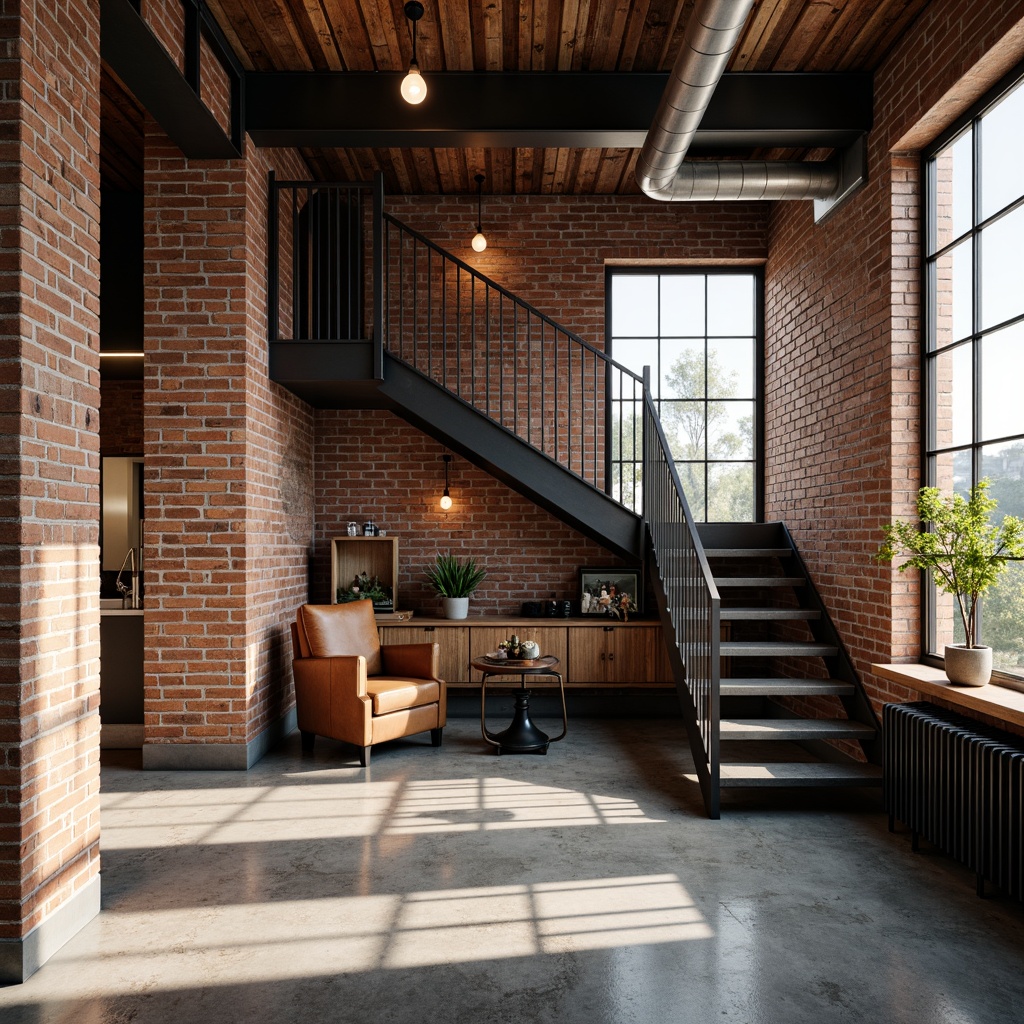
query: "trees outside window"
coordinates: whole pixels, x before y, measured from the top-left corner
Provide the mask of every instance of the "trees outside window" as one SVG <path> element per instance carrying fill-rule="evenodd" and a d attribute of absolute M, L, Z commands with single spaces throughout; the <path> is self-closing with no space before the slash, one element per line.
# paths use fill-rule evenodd
<path fill-rule="evenodd" d="M 608 284 L 608 347 L 613 358 L 638 374 L 649 365 L 651 391 L 692 513 L 696 521 L 754 521 L 761 516 L 761 369 L 763 354 L 762 279 L 759 272 L 728 270 L 610 270 Z M 612 394 L 609 478 L 613 495 L 633 507 L 639 507 L 642 450 L 641 429 L 629 404 L 618 403 Z"/>
<path fill-rule="evenodd" d="M 989 495 L 998 501 L 998 514 L 1024 515 L 1024 290 L 1021 273 L 1021 242 L 1024 226 L 1024 67 L 1020 67 L 938 140 L 925 155 L 925 277 L 926 483 L 948 493 L 966 494 L 982 478 L 990 479 Z M 1024 564 L 1016 562 L 982 600 L 979 625 L 980 641 L 993 647 L 995 670 L 1024 678 Z M 952 599 L 929 586 L 925 626 L 927 654 L 939 654 L 946 643 L 963 642 Z"/>

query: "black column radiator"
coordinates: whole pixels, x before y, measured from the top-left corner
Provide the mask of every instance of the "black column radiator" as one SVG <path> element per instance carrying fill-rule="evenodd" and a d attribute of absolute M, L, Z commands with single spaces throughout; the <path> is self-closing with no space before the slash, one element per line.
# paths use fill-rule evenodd
<path fill-rule="evenodd" d="M 976 872 L 978 895 L 983 895 L 986 880 L 999 887 L 1008 896 L 1024 900 L 1024 740 L 924 701 L 906 704 L 888 704 L 883 707 L 884 759 L 884 797 L 891 832 L 897 818 L 910 828 L 915 850 L 920 835 Z"/>

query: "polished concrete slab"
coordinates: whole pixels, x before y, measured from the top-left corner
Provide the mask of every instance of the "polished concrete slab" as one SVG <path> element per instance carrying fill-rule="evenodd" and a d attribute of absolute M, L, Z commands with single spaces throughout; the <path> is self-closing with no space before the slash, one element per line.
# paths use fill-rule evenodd
<path fill-rule="evenodd" d="M 973 876 L 934 850 L 913 854 L 906 833 L 888 834 L 878 792 L 726 793 L 722 821 L 707 821 L 696 790 L 681 777 L 691 769 L 680 721 L 571 720 L 569 736 L 546 755 L 497 756 L 480 741 L 478 721 L 455 719 L 437 750 L 423 737 L 378 748 L 366 773 L 343 745 L 318 740 L 314 754 L 303 756 L 295 733 L 248 772 L 141 772 L 136 755 L 105 752 L 102 779 L 102 913 L 27 983 L 0 990 L 2 1024 L 109 1024 L 163 1022 L 544 1022 L 595 1024 L 711 1022 L 996 1024 L 1021 1021 L 1024 907 L 998 896 L 976 899 Z"/>

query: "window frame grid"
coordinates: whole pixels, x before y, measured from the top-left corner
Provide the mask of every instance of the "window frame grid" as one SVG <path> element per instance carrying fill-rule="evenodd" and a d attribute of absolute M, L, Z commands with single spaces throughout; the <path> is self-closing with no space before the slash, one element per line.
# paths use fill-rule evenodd
<path fill-rule="evenodd" d="M 921 153 L 924 221 L 922 236 L 922 396 L 924 423 L 922 450 L 922 478 L 928 486 L 936 486 L 938 458 L 970 452 L 970 487 L 983 477 L 983 452 L 992 446 L 1024 440 L 1024 433 L 985 438 L 982 421 L 982 344 L 987 337 L 1024 322 L 1024 312 L 987 326 L 982 327 L 982 234 L 987 228 L 1024 207 L 1023 193 L 982 220 L 982 166 L 984 142 L 982 119 L 1017 87 L 1024 89 L 1024 61 L 1003 77 L 993 88 L 926 148 Z M 970 227 L 938 247 L 937 157 L 967 131 L 971 133 Z M 936 429 L 936 401 L 939 357 L 971 345 L 970 442 L 940 447 Z M 939 260 L 969 240 L 971 247 L 971 331 L 963 337 L 953 337 L 942 347 L 937 346 L 937 272 L 932 272 Z M 943 658 L 938 652 L 938 593 L 930 578 L 924 580 L 922 608 L 922 662 L 941 665 Z M 984 600 L 978 608 L 978 634 L 984 644 Z M 1009 672 L 1006 677 L 1019 680 L 1022 675 Z"/>
<path fill-rule="evenodd" d="M 618 340 L 638 340 L 654 342 L 657 346 L 657 366 L 651 365 L 652 384 L 657 379 L 656 394 L 652 395 L 656 410 L 661 415 L 663 401 L 674 402 L 700 401 L 704 408 L 704 460 L 673 459 L 676 465 L 699 465 L 703 467 L 703 505 L 701 521 L 708 522 L 709 467 L 716 465 L 749 465 L 753 467 L 753 522 L 764 522 L 764 362 L 765 354 L 764 325 L 764 266 L 743 264 L 720 266 L 667 266 L 663 265 L 607 266 L 605 274 L 605 351 L 615 360 L 612 309 L 612 281 L 614 277 L 645 276 L 657 278 L 657 335 L 648 335 L 637 332 L 619 335 Z M 753 381 L 752 396 L 748 398 L 709 398 L 707 391 L 707 376 L 710 342 L 747 336 L 708 334 L 707 280 L 715 276 L 750 276 L 754 283 Z M 751 458 L 708 459 L 707 405 L 710 401 L 733 402 L 753 405 Z M 663 278 L 674 276 L 704 277 L 703 335 L 665 335 L 661 333 L 661 290 Z M 662 344 L 666 339 L 673 341 L 693 340 L 702 343 L 704 355 L 704 393 L 701 399 L 662 399 L 661 390 L 663 353 Z M 613 458 L 613 432 L 616 418 L 608 416 L 606 429 L 605 468 L 608 494 L 613 494 L 616 482 L 621 495 L 624 466 L 642 465 L 642 451 L 638 452 L 638 460 L 622 458 L 620 425 L 620 458 Z M 608 398 L 610 410 L 616 404 L 609 387 Z"/>

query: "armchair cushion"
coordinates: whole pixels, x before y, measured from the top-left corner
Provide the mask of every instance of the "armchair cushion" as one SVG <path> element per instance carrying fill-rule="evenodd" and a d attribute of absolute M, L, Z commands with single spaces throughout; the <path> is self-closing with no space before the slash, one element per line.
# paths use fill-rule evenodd
<path fill-rule="evenodd" d="M 381 715 L 438 702 L 440 698 L 440 683 L 435 680 L 425 680 L 402 678 L 397 679 L 379 676 L 367 679 L 367 694 L 372 700 L 372 710 L 374 715 Z"/>
<path fill-rule="evenodd" d="M 304 605 L 299 608 L 297 616 L 297 628 L 300 652 L 303 657 L 325 657 L 362 655 L 366 660 L 366 675 L 379 675 L 382 669 L 379 639 L 372 604 L 368 599 L 341 605 Z"/>

